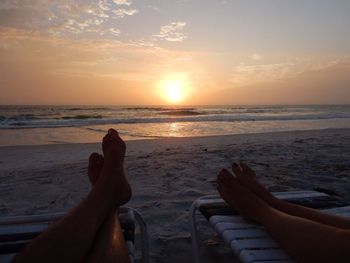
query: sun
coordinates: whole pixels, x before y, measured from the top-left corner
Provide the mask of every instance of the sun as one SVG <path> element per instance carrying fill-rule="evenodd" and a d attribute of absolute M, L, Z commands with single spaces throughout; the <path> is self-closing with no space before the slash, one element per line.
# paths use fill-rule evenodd
<path fill-rule="evenodd" d="M 164 83 L 164 94 L 167 100 L 172 103 L 178 103 L 182 101 L 184 97 L 184 88 L 182 83 L 178 80 L 169 80 Z"/>
<path fill-rule="evenodd" d="M 172 104 L 176 104 L 180 103 L 184 101 L 188 95 L 189 91 L 189 84 L 187 79 L 186 76 L 180 75 L 171 75 L 173 76 L 168 76 L 161 80 L 159 84 L 159 88 L 161 93 L 161 97 L 167 101 Z"/>

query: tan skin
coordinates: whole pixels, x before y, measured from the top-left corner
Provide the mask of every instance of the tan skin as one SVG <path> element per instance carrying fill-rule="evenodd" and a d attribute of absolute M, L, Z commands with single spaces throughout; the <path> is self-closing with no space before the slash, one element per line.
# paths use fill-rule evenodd
<path fill-rule="evenodd" d="M 130 260 L 127 247 L 123 237 L 123 233 L 121 227 L 119 219 L 119 213 L 118 208 L 114 211 L 112 211 L 100 228 L 96 235 L 93 246 L 90 251 L 86 258 L 86 262 L 90 263 L 97 262 L 111 263 L 120 262 L 126 263 L 130 262 Z M 92 186 L 93 187 L 96 183 L 100 177 L 104 162 L 104 157 L 97 153 L 91 154 L 89 159 L 88 174 L 89 179 Z"/>
<path fill-rule="evenodd" d="M 233 164 L 233 171 L 235 176 L 226 170 L 222 170 L 217 177 L 218 190 L 222 198 L 231 206 L 236 209 L 246 218 L 262 224 L 275 240 L 298 262 L 349 262 L 350 256 L 350 220 L 345 218 L 329 215 L 313 209 L 306 208 L 280 200 L 272 196 L 258 181 L 253 170 L 243 163 L 239 164 Z"/>
<path fill-rule="evenodd" d="M 55 263 L 68 262 L 102 262 L 111 262 L 113 256 L 113 262 L 129 262 L 125 243 L 122 234 L 118 218 L 118 207 L 126 203 L 131 198 L 131 189 L 124 173 L 124 159 L 126 147 L 124 142 L 115 130 L 110 129 L 108 133 L 103 139 L 102 147 L 104 156 L 103 160 L 103 164 L 98 165 L 94 159 L 96 155 L 90 157 L 89 172 L 89 177 L 93 187 L 87 197 L 75 208 L 66 215 L 63 219 L 56 223 L 34 240 L 16 256 L 13 262 L 51 262 Z M 102 239 L 104 243 L 99 243 Z"/>

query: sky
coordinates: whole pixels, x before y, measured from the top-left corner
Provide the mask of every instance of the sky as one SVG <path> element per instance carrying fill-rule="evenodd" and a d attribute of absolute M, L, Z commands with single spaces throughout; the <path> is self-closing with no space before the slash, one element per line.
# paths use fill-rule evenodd
<path fill-rule="evenodd" d="M 157 105 L 172 104 L 199 105 L 296 104 L 350 104 L 350 1 L 346 0 L 183 0 L 102 0 L 90 1 L 56 0 L 0 0 L 0 104 L 77 105 Z"/>

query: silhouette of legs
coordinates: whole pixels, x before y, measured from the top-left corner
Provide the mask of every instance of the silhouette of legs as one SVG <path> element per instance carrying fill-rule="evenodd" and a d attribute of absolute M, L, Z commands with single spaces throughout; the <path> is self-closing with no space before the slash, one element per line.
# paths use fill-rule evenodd
<path fill-rule="evenodd" d="M 131 198 L 131 190 L 128 182 L 124 174 L 124 159 L 126 147 L 124 142 L 115 130 L 110 129 L 103 139 L 102 145 L 104 156 L 103 164 L 101 172 L 94 186 L 88 195 L 77 207 L 73 209 L 61 220 L 50 227 L 38 237 L 34 240 L 15 257 L 14 262 L 80 262 L 85 260 L 94 244 L 98 232 L 103 229 L 102 225 L 109 222 L 108 218 L 116 218 L 113 214 L 117 207 L 126 203 Z M 119 224 L 114 219 L 113 228 L 118 231 Z"/>
<path fill-rule="evenodd" d="M 119 213 L 117 208 L 116 210 L 111 212 L 111 213 L 104 222 L 98 232 L 93 243 L 93 247 L 91 249 L 86 261 L 91 263 L 96 262 L 102 262 L 106 263 L 111 262 L 130 262 L 128 251 L 123 235 L 119 219 Z M 89 165 L 88 174 L 91 185 L 94 186 L 98 179 L 102 170 L 104 160 L 103 156 L 96 153 L 92 153 L 89 159 Z"/>

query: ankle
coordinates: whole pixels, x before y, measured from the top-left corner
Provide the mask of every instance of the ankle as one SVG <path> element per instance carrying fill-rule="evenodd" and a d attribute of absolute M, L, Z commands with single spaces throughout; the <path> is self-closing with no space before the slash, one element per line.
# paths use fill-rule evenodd
<path fill-rule="evenodd" d="M 277 204 L 279 199 L 275 197 L 272 193 L 268 192 L 264 195 L 264 197 L 263 198 L 265 202 L 266 202 L 270 205 L 274 207 L 274 205 L 276 205 Z"/>
<path fill-rule="evenodd" d="M 105 163 L 102 169 L 102 174 L 111 174 L 115 175 L 124 174 L 124 167 L 123 163 L 119 163 L 114 161 L 115 162 L 111 161 Z"/>
<path fill-rule="evenodd" d="M 273 213 L 275 209 L 275 208 L 266 203 L 264 204 L 266 205 L 259 206 L 258 210 L 257 208 L 257 212 L 256 216 L 259 224 L 260 223 L 261 225 L 265 225 L 270 222 L 271 216 Z"/>

